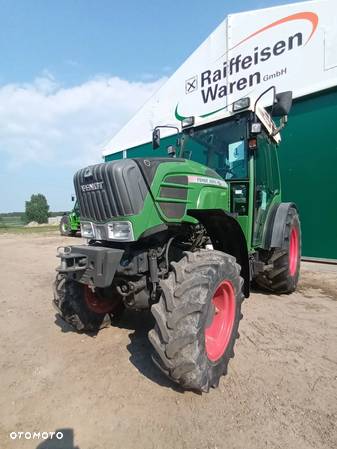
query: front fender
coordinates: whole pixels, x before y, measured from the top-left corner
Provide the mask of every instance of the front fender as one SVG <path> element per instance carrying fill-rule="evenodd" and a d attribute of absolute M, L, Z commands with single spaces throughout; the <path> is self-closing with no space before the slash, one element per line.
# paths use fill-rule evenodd
<path fill-rule="evenodd" d="M 235 257 L 237 262 L 241 267 L 241 275 L 244 280 L 243 290 L 245 297 L 249 297 L 250 291 L 250 271 L 248 251 L 245 236 L 237 220 L 223 210 L 218 209 L 198 210 L 189 210 L 188 214 L 196 219 L 204 225 L 215 249 L 222 251 Z"/>

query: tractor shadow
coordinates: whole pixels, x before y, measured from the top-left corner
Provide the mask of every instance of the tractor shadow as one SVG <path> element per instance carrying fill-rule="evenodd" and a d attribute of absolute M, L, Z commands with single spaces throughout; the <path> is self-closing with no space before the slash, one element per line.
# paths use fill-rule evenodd
<path fill-rule="evenodd" d="M 59 314 L 57 313 L 55 313 L 55 315 L 54 320 L 55 318 L 54 324 L 55 324 L 61 329 L 62 333 L 66 333 L 70 332 L 73 333 L 74 331 L 73 327 L 61 318 Z"/>
<path fill-rule="evenodd" d="M 289 294 L 287 293 L 281 293 L 277 292 L 269 291 L 263 288 L 256 284 L 257 283 L 252 282 L 250 288 L 250 293 L 253 294 L 259 294 L 264 296 L 268 299 L 269 296 L 272 295 L 277 296 L 281 298 L 285 298 L 289 296 Z"/>
<path fill-rule="evenodd" d="M 100 330 L 96 331 L 76 331 L 71 325 L 61 318 L 61 316 L 57 313 L 55 313 L 55 315 L 54 320 L 55 318 L 54 324 L 58 326 L 61 330 L 62 333 L 72 333 L 84 334 L 88 336 L 89 337 L 96 337 Z"/>
<path fill-rule="evenodd" d="M 270 291 L 267 291 L 267 290 L 261 287 L 253 280 L 250 284 L 250 293 L 253 294 L 260 294 L 266 296 L 273 294 L 276 294 Z"/>
<path fill-rule="evenodd" d="M 54 436 L 52 439 L 48 438 L 37 445 L 36 449 L 80 449 L 78 445 L 74 446 L 74 429 L 70 428 L 55 429 L 55 435 L 58 434 L 58 437 Z"/>
<path fill-rule="evenodd" d="M 138 312 L 126 309 L 118 319 L 112 323 L 112 327 L 129 330 L 129 335 L 130 342 L 127 346 L 130 356 L 129 361 L 136 367 L 139 372 L 153 382 L 163 387 L 169 388 L 178 393 L 184 394 L 185 390 L 166 377 L 154 363 L 151 357 L 153 350 L 152 346 L 148 338 L 148 333 L 154 326 L 154 319 L 149 311 Z M 61 329 L 62 333 L 74 332 L 72 326 L 66 322 L 56 312 L 54 323 Z M 97 332 L 82 332 L 89 337 L 95 337 L 99 331 Z"/>
<path fill-rule="evenodd" d="M 116 327 L 130 330 L 129 336 L 130 342 L 127 346 L 130 356 L 129 360 L 138 370 L 143 375 L 153 382 L 154 382 L 163 387 L 169 388 L 179 393 L 184 393 L 183 389 L 166 377 L 154 363 L 152 360 L 151 355 L 153 351 L 152 346 L 148 338 L 148 333 L 154 326 L 154 320 L 150 312 L 146 311 L 139 312 L 135 312 L 131 310 L 125 310 L 118 322 L 113 324 Z"/>

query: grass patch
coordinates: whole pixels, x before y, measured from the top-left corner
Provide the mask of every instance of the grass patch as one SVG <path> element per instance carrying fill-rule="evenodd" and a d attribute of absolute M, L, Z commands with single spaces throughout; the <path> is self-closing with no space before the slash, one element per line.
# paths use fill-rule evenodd
<path fill-rule="evenodd" d="M 17 226 L 21 227 L 25 224 L 21 216 L 0 216 L 0 229 L 6 228 L 19 227 Z"/>
<path fill-rule="evenodd" d="M 0 227 L 0 234 L 30 234 L 45 233 L 55 231 L 55 232 L 60 230 L 59 229 L 57 225 L 45 225 L 47 226 L 26 227 L 22 226 L 6 227 Z"/>

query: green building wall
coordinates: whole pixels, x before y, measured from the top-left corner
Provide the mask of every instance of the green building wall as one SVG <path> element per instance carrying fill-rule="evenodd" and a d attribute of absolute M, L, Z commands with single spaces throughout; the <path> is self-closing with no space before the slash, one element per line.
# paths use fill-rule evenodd
<path fill-rule="evenodd" d="M 118 160 L 123 158 L 123 151 L 119 151 L 121 152 L 118 152 L 108 155 L 104 157 L 104 162 L 112 161 L 114 160 Z"/>
<path fill-rule="evenodd" d="M 337 259 L 337 87 L 295 100 L 289 116 L 288 126 L 282 131 L 282 140 L 279 150 L 280 169 L 282 182 L 282 195 L 284 201 L 294 201 L 299 209 L 302 227 L 302 256 L 326 259 Z"/>
<path fill-rule="evenodd" d="M 167 157 L 167 146 L 172 145 L 176 145 L 177 139 L 177 135 L 171 136 L 161 139 L 161 144 L 159 148 L 155 150 L 152 149 L 152 144 L 148 143 L 131 148 L 126 151 L 126 157 L 131 158 L 135 158 L 142 157 L 140 158 L 149 157 Z M 106 162 L 123 158 L 123 151 L 118 152 L 104 157 Z"/>

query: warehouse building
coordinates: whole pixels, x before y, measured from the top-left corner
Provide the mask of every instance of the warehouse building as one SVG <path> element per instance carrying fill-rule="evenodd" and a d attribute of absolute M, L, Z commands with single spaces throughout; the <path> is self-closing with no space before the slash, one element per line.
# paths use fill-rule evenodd
<path fill-rule="evenodd" d="M 158 125 L 170 125 L 179 127 L 182 119 L 189 116 L 207 117 L 213 115 L 215 120 L 237 99 L 247 96 L 255 98 L 269 86 L 275 85 L 278 92 L 292 89 L 294 101 L 288 124 L 282 133 L 282 140 L 279 153 L 283 200 L 295 202 L 299 208 L 302 223 L 303 257 L 337 260 L 337 182 L 336 177 L 337 155 L 337 28 L 334 21 L 337 16 L 337 3 L 332 0 L 319 0 L 293 4 L 229 15 L 124 127 L 114 137 L 104 150 L 103 155 L 106 161 L 127 157 L 161 156 L 166 154 L 166 147 L 176 142 L 174 130 L 167 131 L 161 142 L 161 148 L 154 154 L 150 143 L 153 128 Z M 266 98 L 264 106 L 271 105 L 272 96 Z"/>

